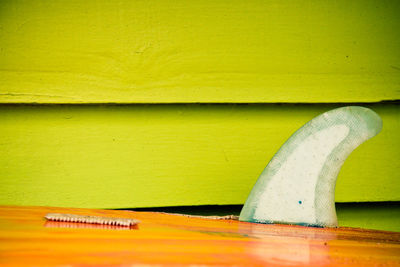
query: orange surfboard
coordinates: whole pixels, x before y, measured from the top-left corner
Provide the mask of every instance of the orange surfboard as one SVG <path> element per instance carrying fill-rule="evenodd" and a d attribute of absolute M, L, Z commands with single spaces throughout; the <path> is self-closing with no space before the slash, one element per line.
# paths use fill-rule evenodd
<path fill-rule="evenodd" d="M 7 266 L 158 266 L 162 265 L 179 266 L 328 266 L 356 265 L 361 266 L 400 266 L 400 233 L 350 228 L 319 228 L 285 225 L 272 225 L 241 222 L 234 220 L 220 220 L 161 213 L 67 208 L 0 206 L 0 266 Z M 137 227 L 133 228 L 77 223 L 55 222 L 45 221 L 44 216 L 50 212 L 129 218 L 137 219 L 141 221 Z"/>

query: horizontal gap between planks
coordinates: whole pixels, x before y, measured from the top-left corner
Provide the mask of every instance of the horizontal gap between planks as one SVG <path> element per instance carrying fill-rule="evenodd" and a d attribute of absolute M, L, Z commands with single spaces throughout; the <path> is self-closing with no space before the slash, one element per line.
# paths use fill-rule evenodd
<path fill-rule="evenodd" d="M 157 105 L 163 106 L 176 105 L 196 105 L 203 106 L 216 105 L 220 106 L 227 105 L 236 105 L 240 106 L 255 105 L 275 105 L 280 106 L 284 105 L 291 106 L 300 106 L 298 105 L 307 106 L 323 105 L 328 106 L 359 105 L 391 104 L 400 104 L 400 99 L 396 100 L 387 100 L 372 102 L 311 102 L 300 102 L 296 103 L 290 102 L 250 102 L 246 103 L 236 102 L 220 102 L 216 103 L 210 102 L 182 102 L 160 103 L 155 102 L 143 103 L 118 103 L 112 102 L 106 103 L 0 103 L 0 106 L 144 106 L 148 105 L 152 106 Z"/>
<path fill-rule="evenodd" d="M 129 208 L 113 209 L 116 210 L 124 210 L 139 211 L 158 212 L 173 213 L 193 215 L 205 215 L 203 216 L 212 215 L 222 216 L 227 215 L 239 215 L 243 205 L 195 205 L 193 206 L 161 206 L 157 207 L 135 208 Z M 335 203 L 337 209 L 354 208 L 370 209 L 389 208 L 396 208 L 400 209 L 400 201 L 384 201 L 380 202 L 357 202 Z"/>
<path fill-rule="evenodd" d="M 400 232 L 400 201 L 394 201 L 392 202 L 358 202 L 336 203 L 336 209 L 338 221 L 340 227 L 349 227 L 369 229 Z M 243 205 L 205 205 L 201 206 L 186 206 L 143 208 L 128 209 L 130 210 L 144 212 L 160 212 L 191 215 L 200 216 L 214 216 L 239 215 Z"/>

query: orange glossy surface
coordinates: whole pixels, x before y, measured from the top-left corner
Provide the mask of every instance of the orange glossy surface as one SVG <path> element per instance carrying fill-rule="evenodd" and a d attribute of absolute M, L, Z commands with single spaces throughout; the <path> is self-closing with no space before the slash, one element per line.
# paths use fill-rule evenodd
<path fill-rule="evenodd" d="M 327 229 L 282 225 L 265 225 L 226 220 L 217 220 L 196 218 L 160 213 L 39 207 L 19 207 L 1 206 L 0 211 L 0 265 L 5 266 L 25 265 L 30 266 L 102 266 L 169 265 L 251 266 L 277 265 L 281 266 L 350 265 L 375 265 L 400 266 L 400 233 L 365 230 L 350 228 Z M 74 223 L 46 222 L 43 217 L 47 212 L 72 213 L 77 214 L 134 218 L 142 220 L 137 229 L 131 229 Z"/>

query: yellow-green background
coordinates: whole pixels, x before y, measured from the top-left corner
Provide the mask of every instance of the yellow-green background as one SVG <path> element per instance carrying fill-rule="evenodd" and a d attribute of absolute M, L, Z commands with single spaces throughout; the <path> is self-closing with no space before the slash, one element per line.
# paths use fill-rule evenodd
<path fill-rule="evenodd" d="M 336 202 L 400 201 L 400 115 L 398 102 L 400 94 L 400 5 L 398 1 L 357 0 L 353 1 L 172 1 L 168 0 L 156 1 L 39 1 L 0 1 L 0 204 L 120 208 L 219 204 L 242 204 L 260 173 L 283 142 L 300 126 L 322 112 L 348 104 L 370 107 L 381 115 L 384 125 L 382 132 L 352 153 L 344 165 L 337 182 Z M 385 209 L 373 208 L 368 216 L 371 227 L 400 230 L 398 211 L 390 212 L 391 206 Z M 353 223 L 366 228 L 365 222 L 355 220 L 353 214 L 366 214 L 367 208 L 361 211 L 340 213 Z M 378 227 L 373 219 L 383 214 L 390 218 Z"/>

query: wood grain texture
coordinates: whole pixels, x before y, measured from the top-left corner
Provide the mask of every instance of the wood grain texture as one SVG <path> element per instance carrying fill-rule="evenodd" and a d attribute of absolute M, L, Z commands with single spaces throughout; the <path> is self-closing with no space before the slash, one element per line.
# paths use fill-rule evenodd
<path fill-rule="evenodd" d="M 189 103 L 208 102 L 218 103 L 335 102 L 373 102 L 400 98 L 400 36 L 397 31 L 400 27 L 400 5 L 398 1 L 363 0 L 349 1 L 319 1 L 297 0 L 293 2 L 271 1 L 209 1 L 178 1 L 166 0 L 154 2 L 121 0 L 113 1 L 2 1 L 0 12 L 0 103 L 170 103 L 185 102 Z"/>
<path fill-rule="evenodd" d="M 70 207 L 123 208 L 187 205 L 228 204 L 243 204 L 258 177 L 274 154 L 293 132 L 315 116 L 338 106 L 334 105 L 128 105 L 124 106 L 68 105 L 2 105 L 0 109 L 0 204 L 61 206 Z M 399 106 L 395 104 L 367 104 L 382 117 L 384 126 L 382 132 L 356 149 L 346 161 L 339 175 L 336 190 L 336 202 L 362 201 L 400 201 L 400 153 L 400 125 Z"/>
<path fill-rule="evenodd" d="M 309 228 L 300 226 L 256 224 L 229 220 L 225 221 L 183 217 L 185 216 L 146 212 L 137 212 L 36 207 L 12 207 L 2 206 L 0 210 L 0 263 L 4 266 L 151 266 L 267 266 L 400 266 L 400 233 L 367 230 L 351 228 Z M 75 213 L 89 215 L 133 218 L 141 220 L 139 227 L 133 230 L 112 229 L 105 227 L 101 228 L 91 225 L 75 223 L 46 223 L 42 217 L 49 212 Z"/>

